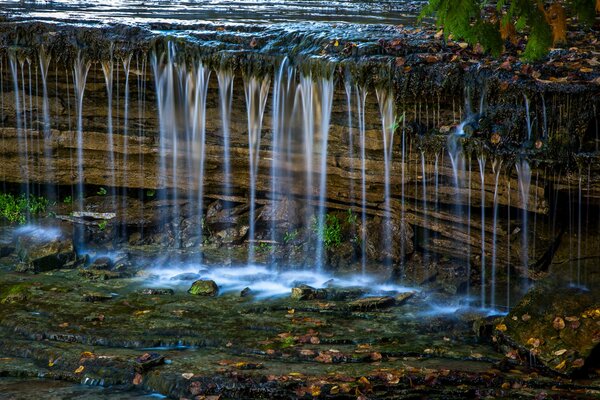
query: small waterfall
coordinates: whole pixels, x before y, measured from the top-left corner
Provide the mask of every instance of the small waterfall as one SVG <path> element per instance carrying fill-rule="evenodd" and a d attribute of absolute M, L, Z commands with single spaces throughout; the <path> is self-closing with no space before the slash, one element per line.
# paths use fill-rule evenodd
<path fill-rule="evenodd" d="M 281 201 L 284 191 L 281 180 L 281 176 L 285 172 L 285 162 L 289 160 L 287 151 L 290 151 L 291 143 L 287 143 L 286 136 L 290 130 L 289 125 L 289 121 L 294 117 L 294 109 L 289 107 L 295 93 L 295 69 L 291 66 L 286 56 L 281 62 L 278 69 L 276 70 L 273 88 L 272 125 L 272 145 L 271 174 L 271 189 L 273 200 L 271 224 L 270 228 L 271 234 L 271 242 L 276 243 L 278 238 L 277 231 L 279 222 L 276 217 L 277 206 L 277 202 Z"/>
<path fill-rule="evenodd" d="M 484 308 L 486 307 L 486 258 L 486 245 L 485 240 L 486 240 L 485 217 L 485 173 L 486 159 L 485 155 L 482 154 L 478 156 L 478 161 L 480 174 L 480 178 L 481 212 L 481 307 Z"/>
<path fill-rule="evenodd" d="M 233 86 L 234 76 L 232 71 L 228 70 L 221 70 L 217 72 L 217 77 L 219 89 L 219 102 L 223 145 L 223 175 L 223 192 L 226 197 L 231 196 L 231 173 L 230 150 L 230 127 L 233 92 Z"/>
<path fill-rule="evenodd" d="M 317 223 L 318 235 L 316 254 L 316 261 L 317 271 L 322 271 L 323 263 L 324 247 L 323 234 L 325 227 L 326 198 L 327 192 L 327 159 L 328 139 L 333 98 L 334 86 L 333 77 L 329 78 L 322 78 L 318 81 L 320 108 L 317 109 L 320 119 L 319 123 L 320 145 L 320 171 L 318 213 Z"/>
<path fill-rule="evenodd" d="M 491 278 L 490 299 L 490 307 L 493 311 L 496 306 L 496 285 L 497 263 L 497 238 L 498 216 L 498 193 L 500 172 L 502 165 L 502 160 L 495 159 L 492 164 L 492 170 L 494 174 L 495 181 L 494 185 L 493 208 L 493 219 L 492 242 Z"/>
<path fill-rule="evenodd" d="M 357 110 L 359 133 L 361 168 L 361 242 L 361 265 L 362 273 L 366 274 L 366 265 L 367 257 L 366 250 L 367 228 L 367 218 L 366 205 L 367 201 L 366 196 L 367 190 L 366 185 L 366 135 L 365 112 L 367 93 L 367 89 L 363 86 L 356 86 Z"/>
<path fill-rule="evenodd" d="M 84 161 L 83 156 L 83 150 L 84 146 L 83 139 L 83 102 L 87 77 L 91 64 L 79 52 L 74 64 L 73 70 L 74 82 L 74 87 L 76 103 L 77 129 L 77 179 L 78 177 L 77 191 L 78 203 L 80 212 L 84 210 L 84 174 L 83 165 Z"/>
<path fill-rule="evenodd" d="M 206 142 L 206 110 L 208 87 L 211 72 L 202 62 L 198 62 L 196 67 L 195 76 L 194 105 L 193 109 L 192 130 L 194 157 L 195 164 L 192 164 L 198 172 L 198 176 L 197 180 L 198 184 L 197 195 L 197 214 L 199 219 L 198 230 L 198 235 L 202 245 L 204 222 L 203 216 L 204 208 L 204 180 L 205 164 Z"/>
<path fill-rule="evenodd" d="M 529 263 L 528 246 L 528 205 L 531 177 L 531 169 L 529 163 L 523 158 L 515 164 L 516 171 L 517 171 L 519 190 L 521 200 L 522 216 L 522 234 L 521 257 L 521 263 L 524 270 L 524 277 L 528 276 Z"/>
<path fill-rule="evenodd" d="M 111 197 L 114 199 L 115 177 L 114 133 L 113 124 L 113 93 L 114 71 L 114 62 L 112 56 L 112 46 L 111 49 L 111 56 L 110 60 L 102 61 L 101 66 L 104 76 L 107 95 L 107 131 L 108 149 L 109 163 L 108 168 L 111 172 L 110 177 Z M 113 201 L 113 209 L 114 207 L 114 200 Z"/>
<path fill-rule="evenodd" d="M 390 191 L 390 172 L 392 159 L 393 141 L 396 121 L 395 118 L 395 104 L 393 94 L 389 91 L 377 88 L 376 92 L 382 124 L 382 130 L 384 150 L 384 237 L 384 241 L 389 245 L 388 254 L 392 255 L 393 249 L 393 239 L 391 235 L 391 219 L 390 200 L 391 196 Z"/>
<path fill-rule="evenodd" d="M 350 188 L 349 201 L 352 207 L 355 205 L 355 188 L 353 176 L 354 176 L 354 133 L 353 124 L 352 101 L 352 78 L 350 72 L 346 70 L 346 74 L 344 82 L 344 87 L 346 95 L 347 118 L 348 124 L 348 155 L 350 167 L 350 176 L 352 177 L 350 180 Z"/>
<path fill-rule="evenodd" d="M 122 210 L 127 210 L 127 187 L 129 186 L 128 171 L 127 172 L 129 150 L 128 146 L 129 140 L 128 136 L 129 132 L 129 113 L 130 91 L 129 82 L 132 54 L 128 54 L 122 59 L 123 71 L 125 75 L 124 101 L 123 108 L 124 108 L 123 115 L 123 131 L 122 129 L 123 143 L 122 167 L 123 173 L 121 184 L 123 188 L 122 193 Z M 123 213 L 123 234 L 125 234 L 126 220 L 126 213 Z"/>
<path fill-rule="evenodd" d="M 532 140 L 531 139 L 533 126 L 532 125 L 531 117 L 530 112 L 530 101 L 526 94 L 524 94 L 524 96 L 526 116 L 527 131 L 528 137 L 528 141 Z"/>
<path fill-rule="evenodd" d="M 44 160 L 45 178 L 48 182 L 46 190 L 47 195 L 51 198 L 55 197 L 54 192 L 54 185 L 50 182 L 54 182 L 54 176 L 52 163 L 51 134 L 51 122 L 49 106 L 48 90 L 48 86 L 47 82 L 48 78 L 48 73 L 51 57 L 42 45 L 39 52 L 39 64 L 42 81 L 42 91 L 43 98 L 42 102 L 44 147 Z M 0 76 L 2 76 L 1 71 Z"/>
<path fill-rule="evenodd" d="M 261 137 L 263 118 L 269 93 L 270 81 L 269 77 L 260 78 L 253 76 L 244 81 L 244 85 L 246 102 L 248 123 L 248 142 L 250 182 L 250 196 L 249 235 L 248 258 L 250 263 L 255 262 L 255 236 L 256 182 L 258 171 Z"/>
<path fill-rule="evenodd" d="M 302 122 L 303 144 L 306 180 L 305 185 L 305 191 L 306 195 L 305 202 L 305 217 L 304 226 L 309 228 L 313 226 L 314 210 L 312 202 L 314 192 L 313 185 L 313 168 L 314 162 L 313 157 L 313 153 L 315 130 L 315 124 L 314 109 L 315 101 L 313 80 L 311 76 L 303 75 L 300 78 L 299 90 L 302 109 Z M 308 248 L 305 244 L 305 251 L 308 252 Z"/>
<path fill-rule="evenodd" d="M 29 194 L 29 180 L 28 157 L 28 142 L 27 138 L 25 118 L 21 119 L 22 107 L 19 83 L 19 63 L 15 54 L 13 53 L 9 53 L 9 60 L 13 81 L 15 101 L 14 105 L 15 107 L 15 113 L 19 152 L 24 158 L 23 168 L 21 173 L 21 177 L 23 182 L 23 188 L 27 195 Z"/>

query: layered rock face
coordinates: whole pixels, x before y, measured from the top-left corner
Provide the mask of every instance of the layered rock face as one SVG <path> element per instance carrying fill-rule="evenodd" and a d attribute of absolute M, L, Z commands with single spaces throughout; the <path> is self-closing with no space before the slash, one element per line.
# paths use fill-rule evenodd
<path fill-rule="evenodd" d="M 123 234 L 130 243 L 158 243 L 179 247 L 197 248 L 208 241 L 223 245 L 242 244 L 252 248 L 249 257 L 271 256 L 290 263 L 289 253 L 303 253 L 295 261 L 357 270 L 369 263 L 395 266 L 396 273 L 424 283 L 450 270 L 458 290 L 461 275 L 486 285 L 491 276 L 513 272 L 535 279 L 546 272 L 565 234 L 581 237 L 596 224 L 581 223 L 596 210 L 599 191 L 596 160 L 598 130 L 599 86 L 588 82 L 553 82 L 546 76 L 556 71 L 540 65 L 536 79 L 486 65 L 485 61 L 454 62 L 448 48 L 428 35 L 370 26 L 360 33 L 341 26 L 322 36 L 314 32 L 259 28 L 236 32 L 220 26 L 198 25 L 178 36 L 168 36 L 169 25 L 138 28 L 3 23 L 0 29 L 2 84 L 1 145 L 2 180 L 43 194 L 73 197 L 72 211 L 116 212 L 114 233 Z M 458 261 L 454 270 L 428 266 L 432 262 Z M 90 199 L 102 187 L 111 199 Z M 284 249 L 278 257 L 278 246 L 294 244 L 296 250 Z M 594 253 L 597 246 L 584 244 L 584 251 Z M 484 292 L 482 305 L 493 301 Z"/>

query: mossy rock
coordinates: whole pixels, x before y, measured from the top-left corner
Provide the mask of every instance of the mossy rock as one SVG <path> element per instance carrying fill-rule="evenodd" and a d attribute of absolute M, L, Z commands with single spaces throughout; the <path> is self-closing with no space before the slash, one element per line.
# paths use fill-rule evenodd
<path fill-rule="evenodd" d="M 206 296 L 214 297 L 218 295 L 219 289 L 217 285 L 214 281 L 210 280 L 196 280 L 187 292 L 193 295 Z"/>
<path fill-rule="evenodd" d="M 540 284 L 532 289 L 510 313 L 495 326 L 495 331 L 503 344 L 517 349 L 526 356 L 535 356 L 535 362 L 561 375 L 574 375 L 583 369 L 595 367 L 593 358 L 600 347 L 600 295 L 594 290 L 589 291 L 574 287 L 556 284 Z"/>
<path fill-rule="evenodd" d="M 29 290 L 33 286 L 28 283 L 18 283 L 0 290 L 0 304 L 7 304 L 21 302 L 26 300 Z"/>

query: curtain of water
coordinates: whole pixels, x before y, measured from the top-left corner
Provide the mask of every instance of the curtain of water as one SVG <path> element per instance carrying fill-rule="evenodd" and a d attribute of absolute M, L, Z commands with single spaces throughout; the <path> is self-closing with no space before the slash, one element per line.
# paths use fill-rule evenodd
<path fill-rule="evenodd" d="M 366 87 L 357 85 L 355 90 L 356 94 L 357 113 L 359 132 L 360 160 L 361 160 L 361 241 L 361 270 L 364 275 L 366 272 L 366 266 L 367 256 L 366 251 L 367 229 L 367 212 L 366 207 L 367 201 L 366 194 L 366 135 L 365 112 L 367 93 Z"/>
<path fill-rule="evenodd" d="M 319 120 L 320 150 L 319 177 L 320 175 L 319 186 L 319 200 L 318 207 L 317 228 L 319 233 L 317 242 L 316 257 L 316 261 L 317 271 L 321 271 L 323 267 L 324 245 L 324 237 L 326 205 L 327 189 L 327 170 L 328 140 L 333 100 L 334 84 L 333 78 L 321 78 L 318 82 L 318 89 L 319 94 L 318 101 L 321 105 L 317 109 Z"/>
<path fill-rule="evenodd" d="M 42 101 L 43 119 L 44 154 L 44 158 L 45 178 L 48 183 L 46 190 L 47 195 L 50 199 L 55 197 L 53 184 L 54 178 L 52 162 L 51 133 L 51 122 L 49 106 L 48 89 L 47 81 L 48 77 L 48 73 L 51 57 L 42 45 L 39 52 L 39 64 L 42 81 L 42 92 L 43 97 Z"/>
<path fill-rule="evenodd" d="M 111 53 L 110 60 L 106 60 L 101 63 L 101 67 L 104 75 L 105 84 L 107 95 L 107 135 L 108 145 L 107 147 L 109 159 L 108 169 L 110 172 L 109 182 L 110 186 L 112 207 L 114 209 L 115 204 L 114 200 L 115 192 L 115 162 L 113 118 L 113 92 L 114 74 L 113 47 L 111 44 L 110 55 Z"/>
<path fill-rule="evenodd" d="M 256 182 L 258 172 L 261 138 L 261 134 L 264 114 L 268 97 L 270 82 L 270 77 L 260 78 L 253 76 L 244 80 L 244 84 L 248 124 L 248 151 L 249 155 L 250 191 L 249 241 L 248 252 L 248 259 L 251 263 L 255 261 L 255 236 Z"/>
<path fill-rule="evenodd" d="M 522 234 L 521 257 L 521 263 L 524 270 L 524 277 L 528 276 L 529 263 L 528 244 L 528 210 L 527 212 L 531 179 L 531 169 L 529 164 L 526 159 L 522 159 L 515 164 L 518 178 L 519 191 L 521 199 L 522 217 Z"/>
<path fill-rule="evenodd" d="M 221 121 L 221 129 L 223 144 L 223 153 L 224 157 L 223 162 L 223 172 L 224 176 L 223 183 L 223 192 L 226 197 L 231 194 L 231 181 L 230 148 L 230 129 L 233 89 L 233 83 L 234 79 L 233 72 L 229 70 L 221 70 L 217 72 L 217 77 L 219 89 L 219 102 Z"/>
<path fill-rule="evenodd" d="M 91 63 L 84 58 L 80 51 L 74 63 L 73 71 L 74 81 L 74 88 L 76 103 L 77 129 L 77 168 L 78 174 L 77 193 L 79 210 L 84 212 L 84 172 L 83 165 L 84 161 L 83 156 L 84 143 L 83 134 L 83 104 L 86 82 Z"/>
<path fill-rule="evenodd" d="M 390 91 L 378 88 L 376 92 L 382 124 L 382 130 L 384 153 L 384 225 L 383 240 L 389 247 L 386 252 L 391 255 L 393 252 L 394 241 L 391 234 L 391 218 L 390 201 L 391 197 L 390 188 L 390 174 L 392 158 L 394 132 L 396 127 L 394 94 Z"/>

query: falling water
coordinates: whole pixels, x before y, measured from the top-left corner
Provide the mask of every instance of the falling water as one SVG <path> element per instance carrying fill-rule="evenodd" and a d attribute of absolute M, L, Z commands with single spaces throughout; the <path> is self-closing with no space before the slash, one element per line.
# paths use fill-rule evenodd
<path fill-rule="evenodd" d="M 522 218 L 522 228 L 521 263 L 524 270 L 524 276 L 528 278 L 528 266 L 529 262 L 528 249 L 528 225 L 527 221 L 528 217 L 528 203 L 531 179 L 531 171 L 529 163 L 524 159 L 522 159 L 516 163 L 515 166 L 517 172 L 520 196 L 521 196 Z"/>
<path fill-rule="evenodd" d="M 233 91 L 233 83 L 234 79 L 233 72 L 229 70 L 221 70 L 217 72 L 219 92 L 221 124 L 223 140 L 223 175 L 223 193 L 227 198 L 231 193 L 231 189 L 230 140 L 230 126 Z"/>
<path fill-rule="evenodd" d="M 21 118 L 21 105 L 19 83 L 18 63 L 16 55 L 13 53 L 9 53 L 9 58 L 10 64 L 14 87 L 16 123 L 17 129 L 18 143 L 19 153 L 25 155 L 25 160 L 21 174 L 21 178 L 24 183 L 24 188 L 28 194 L 29 186 L 29 180 L 27 156 L 28 152 L 28 146 L 27 135 L 25 132 L 25 127 Z"/>
<path fill-rule="evenodd" d="M 46 190 L 49 197 L 54 197 L 52 182 L 55 180 L 52 172 L 52 154 L 50 132 L 51 127 L 50 116 L 47 81 L 48 73 L 51 57 L 42 45 L 39 52 L 39 63 L 42 80 L 43 101 L 42 105 L 43 113 L 44 151 L 44 158 L 45 162 L 44 165 L 46 173 L 46 178 L 49 183 Z"/>
<path fill-rule="evenodd" d="M 495 181 L 494 185 L 493 208 L 493 219 L 492 242 L 491 278 L 490 299 L 490 307 L 493 311 L 496 306 L 496 293 L 497 247 L 497 237 L 498 215 L 498 195 L 499 179 L 502 162 L 501 160 L 495 160 L 492 164 L 492 170 L 494 174 Z"/>
<path fill-rule="evenodd" d="M 384 221 L 384 232 L 383 241 L 389 246 L 388 250 L 388 254 L 392 254 L 393 248 L 393 242 L 391 234 L 391 225 L 390 220 L 391 216 L 390 203 L 390 173 L 392 158 L 393 144 L 393 140 L 395 128 L 395 124 L 394 95 L 389 91 L 378 88 L 376 91 L 382 123 L 382 130 L 384 150 Z"/>
<path fill-rule="evenodd" d="M 365 111 L 367 92 L 366 88 L 362 86 L 356 86 L 357 106 L 357 112 L 359 133 L 361 168 L 361 227 L 361 261 L 362 273 L 366 274 L 366 244 L 367 232 L 366 193 L 366 136 Z"/>
<path fill-rule="evenodd" d="M 258 172 L 258 168 L 263 118 L 267 102 L 270 83 L 270 77 L 260 78 L 253 76 L 244 81 L 244 85 L 247 111 L 248 125 L 248 140 L 250 183 L 250 194 L 249 239 L 248 256 L 249 262 L 254 262 L 255 254 L 255 214 L 256 206 L 255 202 L 256 192 L 256 180 Z"/>
<path fill-rule="evenodd" d="M 321 140 L 320 147 L 320 167 L 319 196 L 318 211 L 317 228 L 320 233 L 324 232 L 325 226 L 325 219 L 327 187 L 327 159 L 328 139 L 333 98 L 334 86 L 333 78 L 327 78 L 323 77 L 318 82 L 320 107 L 319 112 L 320 121 L 319 128 L 319 132 Z M 323 264 L 324 245 L 323 234 L 318 235 L 316 254 L 316 261 L 317 271 L 321 271 Z"/>
<path fill-rule="evenodd" d="M 300 77 L 299 92 L 301 94 L 302 114 L 302 126 L 304 150 L 305 173 L 306 178 L 305 187 L 306 198 L 305 217 L 305 226 L 310 228 L 313 224 L 313 207 L 311 207 L 314 190 L 313 189 L 313 151 L 315 130 L 314 101 L 314 87 L 311 75 L 303 75 Z"/>
<path fill-rule="evenodd" d="M 485 171 L 486 159 L 484 155 L 478 155 L 478 161 L 480 173 L 481 211 L 481 260 L 481 307 L 485 309 L 486 303 L 486 246 L 485 242 L 486 238 L 485 221 Z"/>
<path fill-rule="evenodd" d="M 528 136 L 528 140 L 531 140 L 532 132 L 532 124 L 530 112 L 530 101 L 526 94 L 524 94 L 525 105 L 526 117 L 527 130 Z"/>
<path fill-rule="evenodd" d="M 122 203 L 122 210 L 127 210 L 127 197 L 126 192 L 129 185 L 127 166 L 128 164 L 128 155 L 129 151 L 128 146 L 129 139 L 128 136 L 129 114 L 129 98 L 130 96 L 129 79 L 132 55 L 131 53 L 122 59 L 123 69 L 125 76 L 124 101 L 123 124 L 123 130 L 122 132 L 123 142 L 122 168 L 123 172 L 122 183 L 123 188 Z M 123 229 L 125 229 L 126 223 L 126 213 L 123 213 Z"/>
<path fill-rule="evenodd" d="M 114 173 L 115 169 L 114 143 L 113 120 L 113 92 L 114 70 L 114 63 L 112 57 L 112 45 L 111 48 L 111 56 L 110 60 L 103 61 L 101 65 L 104 76 L 107 95 L 107 129 L 108 151 L 109 163 L 108 167 L 111 172 L 110 177 L 111 196 L 114 197 L 115 177 Z"/>
<path fill-rule="evenodd" d="M 74 64 L 74 86 L 76 102 L 77 128 L 77 172 L 78 182 L 77 191 L 79 210 L 83 211 L 84 186 L 83 155 L 83 101 L 87 77 L 91 64 L 79 52 Z"/>

